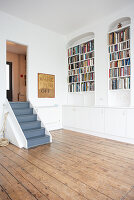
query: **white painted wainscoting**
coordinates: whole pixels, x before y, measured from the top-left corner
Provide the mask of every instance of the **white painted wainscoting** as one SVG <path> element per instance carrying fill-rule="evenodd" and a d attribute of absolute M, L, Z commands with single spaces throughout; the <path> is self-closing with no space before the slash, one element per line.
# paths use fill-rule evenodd
<path fill-rule="evenodd" d="M 49 131 L 52 130 L 61 129 L 62 127 L 62 107 L 59 105 L 54 105 L 50 106 L 41 106 L 35 107 L 35 109 L 39 116 L 41 120 L 45 125 L 46 127 Z"/>
<path fill-rule="evenodd" d="M 82 106 L 78 106 L 64 105 L 62 108 L 62 112 L 63 128 L 76 131 L 85 133 L 102 137 L 120 141 L 124 142 L 133 143 L 134 145 L 134 108 L 128 108 L 110 107 L 96 107 Z"/>

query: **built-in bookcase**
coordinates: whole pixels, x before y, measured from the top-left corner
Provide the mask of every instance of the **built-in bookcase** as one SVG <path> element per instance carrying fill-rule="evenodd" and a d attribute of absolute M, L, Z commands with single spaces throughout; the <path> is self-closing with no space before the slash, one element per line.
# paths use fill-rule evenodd
<path fill-rule="evenodd" d="M 115 30 L 109 33 L 109 49 L 108 47 L 109 53 L 110 64 L 109 69 L 109 89 L 112 90 L 116 90 L 121 89 L 125 90 L 126 89 L 130 89 L 130 87 L 131 79 L 130 81 L 131 76 L 131 72 L 130 53 L 130 26 L 125 26 L 127 27 L 122 27 Z"/>
<path fill-rule="evenodd" d="M 68 49 L 68 92 L 83 92 L 94 91 L 95 89 L 95 77 L 94 58 L 94 39 L 93 39 L 89 41 L 73 47 Z"/>

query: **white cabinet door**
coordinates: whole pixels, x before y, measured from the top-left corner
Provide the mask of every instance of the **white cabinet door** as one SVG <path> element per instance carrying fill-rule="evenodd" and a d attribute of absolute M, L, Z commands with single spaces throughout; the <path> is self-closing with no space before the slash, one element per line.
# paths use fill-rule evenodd
<path fill-rule="evenodd" d="M 88 114 L 87 121 L 88 125 L 87 123 L 88 130 L 95 132 L 98 132 L 103 133 L 104 131 L 104 109 L 102 108 L 88 108 Z"/>
<path fill-rule="evenodd" d="M 83 107 L 76 107 L 74 108 L 75 110 L 75 115 L 73 115 L 74 117 L 74 124 L 72 124 L 76 127 L 75 128 L 84 130 L 91 132 L 89 131 L 98 132 L 104 133 L 104 110 L 103 108 L 99 108 Z"/>
<path fill-rule="evenodd" d="M 134 109 L 128 109 L 127 112 L 127 133 L 126 137 L 130 138 L 134 138 Z"/>
<path fill-rule="evenodd" d="M 125 137 L 126 135 L 126 111 L 125 109 L 109 108 L 105 108 L 105 133 L 108 134 L 112 135 L 117 136 Z"/>
<path fill-rule="evenodd" d="M 127 109 L 113 108 L 100 108 L 88 107 L 84 107 L 78 106 L 80 107 L 72 106 L 63 106 L 63 126 L 70 127 L 83 130 L 89 131 L 90 135 L 90 131 L 98 133 L 102 133 L 115 136 L 123 137 L 127 137 L 134 138 L 133 130 L 133 126 L 134 122 L 133 123 L 134 110 L 127 113 Z"/>
<path fill-rule="evenodd" d="M 86 130 L 87 130 L 86 124 L 88 119 L 87 116 L 88 118 L 88 114 L 87 107 L 77 107 L 76 110 L 75 124 L 75 128 Z"/>
<path fill-rule="evenodd" d="M 62 109 L 62 118 L 63 122 L 62 120 L 63 125 L 63 129 L 65 126 L 72 127 L 74 128 L 75 126 L 75 119 L 76 113 L 75 115 L 76 111 L 76 108 L 72 106 L 63 106 Z"/>

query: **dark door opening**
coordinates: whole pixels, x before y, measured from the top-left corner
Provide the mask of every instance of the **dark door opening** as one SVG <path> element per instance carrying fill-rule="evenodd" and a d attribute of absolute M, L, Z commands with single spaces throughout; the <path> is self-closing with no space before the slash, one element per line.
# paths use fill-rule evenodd
<path fill-rule="evenodd" d="M 27 46 L 10 41 L 7 41 L 6 44 L 6 53 L 7 71 L 7 81 L 9 82 L 9 86 L 11 86 L 7 88 L 7 99 L 10 101 L 16 102 L 21 101 L 19 102 L 24 102 L 27 100 L 26 93 L 27 90 L 26 85 L 26 79 L 27 55 Z M 9 73 L 8 71 L 9 69 Z M 8 79 L 9 77 L 9 81 Z M 7 84 L 8 86 L 8 83 Z"/>
<path fill-rule="evenodd" d="M 7 86 L 6 84 L 6 89 L 7 97 L 8 101 L 12 101 L 12 62 L 6 62 L 6 82 Z"/>

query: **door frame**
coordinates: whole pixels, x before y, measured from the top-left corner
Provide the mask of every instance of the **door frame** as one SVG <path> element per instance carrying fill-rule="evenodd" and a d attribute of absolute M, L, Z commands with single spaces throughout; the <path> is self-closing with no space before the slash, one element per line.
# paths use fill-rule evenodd
<path fill-rule="evenodd" d="M 12 81 L 12 62 L 8 62 L 7 60 L 6 64 L 9 65 L 9 86 L 10 86 L 9 90 L 6 90 L 7 94 L 6 94 L 8 97 L 8 92 L 11 96 L 11 100 L 10 101 L 14 100 L 13 99 L 13 94 Z M 9 92 L 10 91 L 12 92 Z"/>
<path fill-rule="evenodd" d="M 28 44 L 21 43 L 14 40 L 6 39 L 6 45 L 7 43 L 7 42 L 11 42 L 16 44 L 21 45 L 26 47 L 26 56 L 25 54 L 26 62 L 26 77 L 25 75 L 26 81 L 25 79 L 26 87 L 26 101 L 30 100 L 29 99 L 28 92 L 29 83 L 28 85 L 28 71 L 29 61 L 28 63 L 29 59 L 28 61 L 29 53 L 29 48 Z M 13 99 L 13 88 L 12 89 L 12 101 Z M 6 54 L 7 52 L 7 44 L 6 46 Z M 13 87 L 13 83 L 12 82 L 12 87 Z"/>

